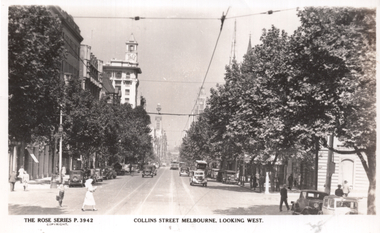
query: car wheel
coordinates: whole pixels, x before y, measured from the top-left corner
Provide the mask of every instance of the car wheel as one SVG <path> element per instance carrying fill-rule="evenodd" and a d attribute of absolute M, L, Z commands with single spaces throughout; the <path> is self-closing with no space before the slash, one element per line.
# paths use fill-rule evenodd
<path fill-rule="evenodd" d="M 301 214 L 306 215 L 310 215 L 310 213 L 308 209 L 304 209 L 301 213 Z"/>

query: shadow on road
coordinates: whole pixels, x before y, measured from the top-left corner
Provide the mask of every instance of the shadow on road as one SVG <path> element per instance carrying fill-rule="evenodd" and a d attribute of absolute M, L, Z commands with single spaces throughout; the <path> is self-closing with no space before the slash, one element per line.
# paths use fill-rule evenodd
<path fill-rule="evenodd" d="M 286 211 L 286 207 L 282 209 L 285 209 L 285 211 L 279 212 L 279 206 L 277 205 L 253 205 L 255 206 L 250 206 L 245 208 L 243 207 L 235 207 L 227 209 L 221 210 L 213 210 L 214 214 L 223 215 L 292 215 L 292 211 Z"/>
<path fill-rule="evenodd" d="M 239 192 L 250 192 L 248 193 L 254 192 L 249 189 L 241 187 L 237 185 L 224 185 L 220 184 L 222 185 L 212 186 L 207 186 L 207 189 L 214 189 L 230 191 Z"/>
<path fill-rule="evenodd" d="M 66 214 L 65 207 L 58 207 L 58 205 L 55 207 L 45 207 L 37 206 L 23 205 L 13 204 L 9 204 L 8 207 L 8 214 L 11 215 L 53 215 Z"/>

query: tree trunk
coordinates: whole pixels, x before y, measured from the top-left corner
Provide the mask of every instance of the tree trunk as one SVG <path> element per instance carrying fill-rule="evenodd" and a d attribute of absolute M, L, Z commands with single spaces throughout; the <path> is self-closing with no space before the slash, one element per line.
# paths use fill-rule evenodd
<path fill-rule="evenodd" d="M 369 181 L 369 185 L 367 201 L 367 214 L 370 215 L 376 215 L 376 153 L 375 151 L 371 152 L 366 152 L 368 161 L 369 172 L 368 170 L 367 174 Z"/>

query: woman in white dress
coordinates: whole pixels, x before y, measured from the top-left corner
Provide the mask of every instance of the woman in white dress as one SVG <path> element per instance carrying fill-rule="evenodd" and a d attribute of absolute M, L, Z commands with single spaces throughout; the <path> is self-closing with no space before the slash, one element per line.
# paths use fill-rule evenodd
<path fill-rule="evenodd" d="M 92 206 L 92 210 L 94 211 L 98 210 L 95 207 L 95 202 L 93 194 L 95 191 L 97 187 L 93 187 L 92 184 L 93 179 L 90 179 L 86 180 L 85 186 L 87 189 L 87 191 L 85 197 L 84 202 L 82 206 L 82 211 L 85 211 L 84 207 L 87 206 Z"/>

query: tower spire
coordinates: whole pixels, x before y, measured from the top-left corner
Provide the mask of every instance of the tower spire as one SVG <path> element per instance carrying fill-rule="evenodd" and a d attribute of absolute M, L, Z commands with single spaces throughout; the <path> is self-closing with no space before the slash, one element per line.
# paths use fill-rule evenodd
<path fill-rule="evenodd" d="M 234 31 L 233 38 L 231 46 L 231 51 L 229 65 L 231 66 L 233 61 L 236 61 L 236 20 L 235 18 L 234 27 Z"/>
<path fill-rule="evenodd" d="M 249 34 L 249 41 L 247 51 L 248 54 L 249 52 L 252 48 L 251 43 L 251 34 Z"/>

